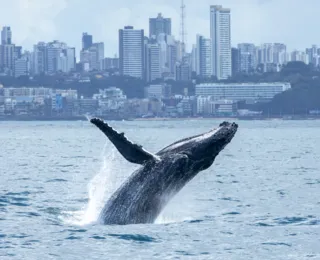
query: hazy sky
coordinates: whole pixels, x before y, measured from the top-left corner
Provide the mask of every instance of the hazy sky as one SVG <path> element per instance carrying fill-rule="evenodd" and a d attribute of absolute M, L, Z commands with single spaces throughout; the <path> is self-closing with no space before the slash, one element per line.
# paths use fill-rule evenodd
<path fill-rule="evenodd" d="M 82 31 L 92 34 L 95 42 L 101 41 L 105 43 L 105 56 L 112 56 L 118 52 L 118 30 L 126 25 L 132 25 L 136 28 L 145 29 L 145 34 L 148 35 L 149 17 L 156 17 L 160 11 L 164 17 L 172 17 L 172 33 L 179 39 L 180 15 L 180 6 L 181 0 L 116 0 L 0 0 L 0 26 L 11 26 L 13 33 L 13 40 L 15 44 L 21 45 L 26 49 L 31 49 L 34 43 L 41 41 L 50 41 L 57 39 L 65 42 L 70 46 L 76 47 L 77 57 L 81 46 Z M 257 44 L 265 42 L 282 42 L 288 45 L 289 50 L 298 49 L 303 50 L 312 44 L 320 44 L 320 35 L 318 31 L 318 21 L 320 6 L 320 1 L 313 0 L 201 0 L 185 0 L 186 8 L 187 50 L 195 42 L 197 32 L 209 38 L 209 4 L 221 4 L 225 7 L 231 8 L 231 29 L 232 45 L 242 42 L 251 42 Z"/>

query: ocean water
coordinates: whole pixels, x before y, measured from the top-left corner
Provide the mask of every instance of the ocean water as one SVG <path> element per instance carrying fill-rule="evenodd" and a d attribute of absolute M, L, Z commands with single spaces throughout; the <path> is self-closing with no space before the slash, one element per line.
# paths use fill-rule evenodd
<path fill-rule="evenodd" d="M 0 122 L 0 259 L 154 259 L 288 259 L 320 259 L 320 121 L 238 121 L 239 129 L 234 139 L 217 158 L 213 166 L 196 177 L 170 202 L 154 224 L 118 226 L 105 226 L 97 223 L 97 217 L 107 197 L 138 167 L 124 160 L 99 130 L 87 121 L 73 122 Z M 117 129 L 124 132 L 132 140 L 143 145 L 145 149 L 154 152 L 180 138 L 207 131 L 221 123 L 216 120 L 109 122 Z"/>

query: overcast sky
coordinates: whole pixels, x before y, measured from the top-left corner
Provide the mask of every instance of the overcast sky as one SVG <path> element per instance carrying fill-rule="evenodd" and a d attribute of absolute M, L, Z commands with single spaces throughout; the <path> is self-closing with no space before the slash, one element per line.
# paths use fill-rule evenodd
<path fill-rule="evenodd" d="M 114 56 L 118 51 L 118 30 L 127 24 L 139 29 L 145 29 L 145 34 L 148 35 L 148 17 L 156 17 L 160 11 L 164 17 L 172 17 L 172 32 L 179 40 L 180 12 L 180 0 L 88 0 L 0 0 L 0 26 L 11 26 L 13 33 L 13 42 L 30 50 L 35 42 L 42 41 L 51 41 L 55 39 L 66 42 L 70 46 L 76 47 L 77 57 L 81 46 L 81 40 L 82 32 L 92 33 L 94 42 L 103 41 L 105 44 L 105 56 Z M 203 0 L 185 0 L 186 10 L 187 47 L 189 51 L 191 44 L 195 43 L 197 33 L 209 37 L 209 4 L 221 4 L 225 7 L 231 8 L 231 34 L 233 47 L 240 42 L 251 42 L 257 44 L 265 42 L 282 42 L 287 44 L 289 50 L 298 49 L 303 50 L 312 44 L 320 44 L 320 36 L 318 25 L 320 1 L 315 0 Z"/>

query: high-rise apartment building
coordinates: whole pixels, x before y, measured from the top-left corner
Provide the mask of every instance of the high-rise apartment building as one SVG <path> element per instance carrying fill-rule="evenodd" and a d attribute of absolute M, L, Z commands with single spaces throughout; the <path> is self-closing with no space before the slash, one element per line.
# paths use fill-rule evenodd
<path fill-rule="evenodd" d="M 139 78 L 144 78 L 144 52 L 145 54 L 144 45 L 144 30 L 140 30 L 136 29 L 132 26 L 125 26 L 124 29 L 119 29 L 119 64 L 120 74 L 134 77 Z"/>
<path fill-rule="evenodd" d="M 231 29 L 230 22 L 231 24 L 230 10 L 219 5 L 211 5 L 210 8 L 210 35 L 211 41 L 212 63 L 212 75 L 217 77 L 219 79 L 226 79 L 230 76 L 232 72 L 231 59 Z"/>
<path fill-rule="evenodd" d="M 98 70 L 102 69 L 103 62 L 104 56 L 105 58 L 104 53 L 104 44 L 103 42 L 99 42 L 97 43 L 93 43 L 91 47 L 89 48 L 91 51 L 95 51 L 97 53 L 96 56 L 97 68 Z"/>
<path fill-rule="evenodd" d="M 212 67 L 211 57 L 212 59 L 211 50 L 211 40 L 207 39 L 200 35 L 197 35 L 196 51 L 196 69 L 197 75 L 199 75 L 202 77 L 206 78 L 210 78 L 212 74 Z"/>
<path fill-rule="evenodd" d="M 232 60 L 232 76 L 234 76 L 238 73 L 240 72 L 240 60 L 239 49 L 235 48 L 232 48 L 231 50 L 232 56 L 231 54 Z"/>
<path fill-rule="evenodd" d="M 119 67 L 119 58 L 115 57 L 113 58 L 108 57 L 104 58 L 102 62 L 102 66 L 101 68 L 102 70 L 113 69 L 118 69 Z"/>
<path fill-rule="evenodd" d="M 39 44 L 34 45 L 33 58 L 32 66 L 31 68 L 33 73 L 36 75 L 43 73 L 45 73 L 47 69 L 47 60 L 46 43 L 42 42 L 37 43 Z"/>
<path fill-rule="evenodd" d="M 1 44 L 3 45 L 8 44 L 12 44 L 12 34 L 11 27 L 5 26 L 4 26 L 1 32 Z"/>
<path fill-rule="evenodd" d="M 69 47 L 64 43 L 56 40 L 48 43 L 40 42 L 34 46 L 33 55 L 30 55 L 32 73 L 36 75 L 43 73 L 49 74 L 53 74 L 60 71 L 66 73 L 76 70 L 75 69 L 76 60 L 75 55 L 75 48 Z"/>
<path fill-rule="evenodd" d="M 97 49 L 93 46 L 92 46 L 86 50 L 82 50 L 80 53 L 80 61 L 82 65 L 83 69 L 83 70 L 87 71 L 98 70 L 100 66 L 99 62 L 98 61 L 98 54 Z"/>
<path fill-rule="evenodd" d="M 0 45 L 0 66 L 4 69 L 8 69 L 12 71 L 14 70 L 14 60 L 15 62 L 14 55 L 15 45 L 11 44 L 3 44 L 5 45 Z"/>
<path fill-rule="evenodd" d="M 257 65 L 256 56 L 256 48 L 254 44 L 250 43 L 240 43 L 239 45 L 238 43 L 239 57 L 239 71 L 243 73 L 251 73 L 255 71 Z"/>
<path fill-rule="evenodd" d="M 192 45 L 191 56 L 191 70 L 192 72 L 196 72 L 197 70 L 197 61 L 198 63 L 197 59 L 198 61 L 197 55 L 198 57 L 197 49 L 197 45 L 195 44 Z M 210 47 L 211 49 L 211 44 Z M 210 74 L 211 76 L 211 71 Z M 211 57 L 210 58 L 211 60 Z M 211 64 L 210 65 L 211 67 Z"/>
<path fill-rule="evenodd" d="M 61 70 L 60 60 L 61 58 L 60 54 L 62 53 L 62 50 L 67 48 L 66 44 L 62 42 L 55 40 L 55 41 L 48 43 L 46 47 L 47 65 L 47 73 L 49 74 L 53 74 L 60 70 Z"/>
<path fill-rule="evenodd" d="M 67 48 L 62 50 L 61 56 L 63 57 L 62 60 L 64 59 L 66 63 L 65 64 L 65 70 L 62 71 L 64 72 L 68 72 L 77 70 L 76 69 L 76 57 L 75 48 L 73 47 L 67 47 Z"/>
<path fill-rule="evenodd" d="M 286 45 L 282 43 L 274 43 L 273 46 L 273 63 L 278 64 L 282 64 L 286 63 L 286 59 L 287 49 Z M 312 49 L 315 54 L 316 54 L 317 50 L 316 51 L 316 46 L 312 46 Z M 313 59 L 309 59 L 310 61 Z"/>
<path fill-rule="evenodd" d="M 159 37 L 157 36 L 161 33 L 163 33 L 167 35 L 171 35 L 171 18 L 164 18 L 160 12 L 156 18 L 149 18 L 149 35 L 150 39 L 152 36 Z"/>
<path fill-rule="evenodd" d="M 86 50 L 92 46 L 93 40 L 92 35 L 90 35 L 87 33 L 83 33 L 82 38 L 82 50 Z"/>
<path fill-rule="evenodd" d="M 22 46 L 15 46 L 14 49 L 14 59 L 20 59 L 22 56 Z"/>
<path fill-rule="evenodd" d="M 265 43 L 261 45 L 258 50 L 258 63 L 263 64 L 269 63 L 273 63 L 273 44 L 271 43 Z"/>
<path fill-rule="evenodd" d="M 157 43 L 150 43 L 146 45 L 146 80 L 149 82 L 161 78 L 161 49 L 159 44 Z"/>
<path fill-rule="evenodd" d="M 27 76 L 29 73 L 29 69 L 28 67 L 29 63 L 27 58 L 26 57 L 22 57 L 15 60 L 14 72 L 14 76 L 17 78 L 21 76 Z"/>
<path fill-rule="evenodd" d="M 6 26 L 5 25 L 2 29 L 1 34 L 0 57 L 0 65 L 1 69 L 8 70 L 9 73 L 13 73 L 14 68 L 15 52 L 15 46 L 12 42 L 12 32 L 10 27 Z"/>

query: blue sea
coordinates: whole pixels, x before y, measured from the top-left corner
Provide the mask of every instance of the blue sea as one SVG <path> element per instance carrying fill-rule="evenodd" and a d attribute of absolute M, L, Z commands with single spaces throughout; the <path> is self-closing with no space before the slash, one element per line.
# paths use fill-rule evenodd
<path fill-rule="evenodd" d="M 167 206 L 154 224 L 118 226 L 107 226 L 97 223 L 97 218 L 102 206 L 113 191 L 138 167 L 126 161 L 98 129 L 87 121 L 67 122 L 0 122 L 0 259 L 40 259 L 212 259 L 216 260 L 281 259 L 320 259 L 320 121 L 238 121 L 239 129 L 233 140 L 219 155 L 211 168 L 202 172 L 182 189 Z M 145 121 L 109 122 L 113 127 L 124 132 L 130 140 L 143 145 L 145 149 L 154 152 L 178 139 L 206 131 L 217 126 L 222 121 L 212 120 L 188 120 L 182 121 Z"/>

